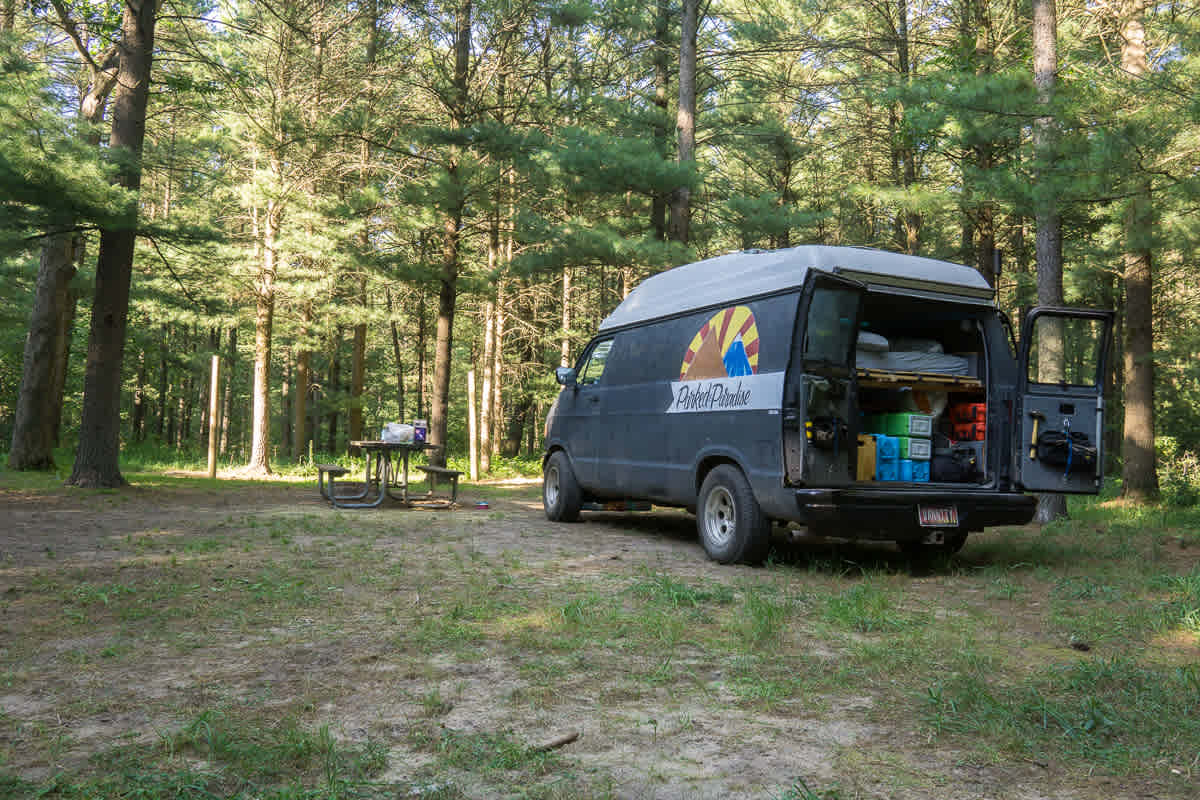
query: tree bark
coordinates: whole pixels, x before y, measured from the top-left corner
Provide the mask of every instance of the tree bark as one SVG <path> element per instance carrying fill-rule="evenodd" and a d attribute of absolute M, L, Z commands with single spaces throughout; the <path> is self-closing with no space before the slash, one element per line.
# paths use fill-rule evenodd
<path fill-rule="evenodd" d="M 308 399 L 312 382 L 311 373 L 311 362 L 312 352 L 308 344 L 313 315 L 311 302 L 306 302 L 301 311 L 301 327 L 299 335 L 300 343 L 296 358 L 295 381 L 295 395 L 293 401 L 294 416 L 293 421 L 293 452 L 295 457 L 299 457 L 307 453 L 307 444 L 311 436 L 309 432 L 311 425 L 309 418 Z"/>
<path fill-rule="evenodd" d="M 482 357 L 482 381 L 480 397 L 479 430 L 479 466 L 482 473 L 486 474 L 490 471 L 492 426 L 493 369 L 495 357 L 495 330 L 494 326 L 495 308 L 495 300 L 488 300 L 485 306 L 483 317 L 484 338 Z"/>
<path fill-rule="evenodd" d="M 17 402 L 8 467 L 15 470 L 49 470 L 55 467 L 53 456 L 55 434 L 52 416 L 46 413 L 46 404 L 52 395 L 59 334 L 59 311 L 68 303 L 69 283 L 75 272 L 75 250 L 78 240 L 73 232 L 52 234 L 43 247 L 23 360 L 23 374 Z"/>
<path fill-rule="evenodd" d="M 237 326 L 233 325 L 228 332 L 229 352 L 225 374 L 221 419 L 222 423 L 219 448 L 221 455 L 227 454 L 230 440 L 230 435 L 232 424 L 232 410 L 234 379 L 234 368 L 237 361 Z"/>
<path fill-rule="evenodd" d="M 120 390 L 138 209 L 134 204 L 122 226 L 105 228 L 101 232 L 78 449 L 69 485 L 88 487 L 115 487 L 127 484 L 119 469 Z M 117 84 L 113 102 L 113 125 L 108 147 L 115 151 L 127 151 L 129 156 L 118 170 L 118 183 L 135 192 L 140 188 L 141 163 L 152 63 L 157 3 L 153 0 L 127 0 L 124 6 Z"/>
<path fill-rule="evenodd" d="M 396 394 L 398 413 L 398 421 L 403 421 L 407 418 L 405 411 L 405 398 L 404 375 L 399 327 L 397 322 L 392 316 L 394 312 L 393 303 L 390 288 L 385 287 L 385 295 L 389 317 L 393 354 L 395 366 Z"/>
<path fill-rule="evenodd" d="M 1037 301 L 1039 305 L 1063 305 L 1062 246 L 1061 222 L 1054 189 L 1054 176 L 1046 169 L 1055 161 L 1057 146 L 1057 129 L 1052 107 L 1057 67 L 1056 0 L 1033 0 L 1033 57 L 1034 79 L 1042 114 L 1034 123 L 1034 141 L 1038 164 L 1038 178 L 1035 182 L 1035 244 L 1037 279 Z M 1039 494 L 1034 521 L 1043 524 L 1068 517 L 1065 495 L 1052 493 Z M 1063 354 L 1060 342 L 1058 347 L 1046 336 L 1052 355 L 1061 361 Z M 1042 366 L 1061 373 L 1062 364 L 1043 363 Z M 1054 329 L 1048 325 L 1044 333 L 1053 335 Z"/>
<path fill-rule="evenodd" d="M 655 79 L 654 104 L 658 110 L 652 127 L 659 154 L 664 162 L 668 159 L 670 148 L 669 132 L 670 44 L 669 38 L 670 24 L 670 4 L 668 0 L 656 0 L 653 59 Z M 655 239 L 661 241 L 667 239 L 667 198 L 661 191 L 655 191 L 651 199 L 650 224 Z"/>
<path fill-rule="evenodd" d="M 362 440 L 364 423 L 363 414 L 363 394 L 365 378 L 367 323 L 359 322 L 353 328 L 350 393 L 350 404 L 348 416 L 348 439 L 353 440 Z M 360 284 L 359 302 L 365 313 L 367 298 L 365 277 Z M 357 448 L 350 448 L 351 455 L 357 455 Z"/>
<path fill-rule="evenodd" d="M 448 199 L 443 227 L 443 245 L 435 351 L 433 401 L 430 416 L 429 442 L 437 448 L 430 453 L 430 464 L 445 467 L 447 456 L 448 407 L 452 361 L 452 339 L 460 255 L 459 251 L 464 203 L 464 179 L 459 170 L 459 154 L 452 149 L 447 170 L 450 195 Z M 472 22 L 472 0 L 462 0 L 456 12 L 453 90 L 449 105 L 453 128 L 462 128 L 466 121 Z"/>
<path fill-rule="evenodd" d="M 146 396 L 146 385 L 148 378 L 146 365 L 145 350 L 141 349 L 138 353 L 135 394 L 133 400 L 133 411 L 131 424 L 133 439 L 138 442 L 142 442 L 145 437 Z"/>
<path fill-rule="evenodd" d="M 1125 497 L 1137 501 L 1152 501 L 1158 497 L 1159 489 L 1156 468 L 1154 405 L 1153 300 L 1153 277 L 1152 242 L 1155 218 L 1149 176 L 1139 171 L 1134 177 L 1134 193 L 1127 206 L 1124 219 L 1125 235 L 1124 279 L 1125 287 L 1125 386 L 1123 493 Z M 1146 52 L 1144 17 L 1147 0 L 1126 0 L 1121 9 L 1121 67 L 1130 82 L 1143 81 L 1149 70 Z M 1131 153 L 1132 169 L 1139 170 L 1137 151 Z"/>
<path fill-rule="evenodd" d="M 272 352 L 273 320 L 275 300 L 275 280 L 277 276 L 277 246 L 276 237 L 282 210 L 276 200 L 272 199 L 267 202 L 262 222 L 262 246 L 261 263 L 255 284 L 255 357 L 253 370 L 251 455 L 245 471 L 251 474 L 272 474 L 270 463 L 270 369 Z"/>
<path fill-rule="evenodd" d="M 337 326 L 331 344 L 331 351 L 329 367 L 329 376 L 326 388 L 325 395 L 328 408 L 327 421 L 328 426 L 326 451 L 334 454 L 337 450 L 337 437 L 339 413 L 337 403 L 335 399 L 340 391 L 341 371 L 341 346 L 343 335 L 342 326 Z"/>
<path fill-rule="evenodd" d="M 697 47 L 699 0 L 682 0 L 682 11 L 679 80 L 679 103 L 677 112 L 678 160 L 679 165 L 695 165 L 695 134 Z M 686 184 L 677 188 L 673 194 L 670 212 L 670 239 L 687 245 L 690 240 L 691 204 L 691 188 Z"/>
<path fill-rule="evenodd" d="M 562 336 L 560 343 L 560 366 L 570 366 L 571 344 L 570 337 L 572 292 L 571 291 L 571 266 L 563 267 L 562 277 L 561 306 L 561 314 Z"/>
<path fill-rule="evenodd" d="M 63 217 L 52 226 L 57 231 L 44 237 L 26 351 L 31 348 L 47 361 L 34 365 L 25 360 L 14 425 L 9 464 L 12 469 L 50 469 L 54 467 L 53 448 L 57 444 L 70 346 L 69 338 L 74 326 L 76 296 L 70 285 L 84 254 L 83 236 L 74 230 L 75 219 Z M 91 126 L 101 124 L 108 98 L 116 83 L 120 51 L 112 46 L 98 63 L 88 58 L 90 84 L 81 102 L 81 114 Z M 53 5 L 81 56 L 88 48 L 67 8 L 61 1 Z M 4 3 L 3 30 L 12 31 L 17 6 L 10 0 Z M 99 139 L 89 130 L 84 139 L 92 146 L 99 146 Z M 38 341 L 46 336 L 50 341 Z"/>

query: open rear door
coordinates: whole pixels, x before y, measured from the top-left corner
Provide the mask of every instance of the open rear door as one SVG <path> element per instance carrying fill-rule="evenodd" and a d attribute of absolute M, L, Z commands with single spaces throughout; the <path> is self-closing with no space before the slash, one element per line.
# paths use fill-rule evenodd
<path fill-rule="evenodd" d="M 1111 311 L 1036 306 L 1022 324 L 1020 351 L 1019 405 L 1017 410 L 1015 454 L 1017 482 L 1025 489 L 1036 492 L 1098 494 L 1102 484 L 1105 458 L 1103 396 L 1113 319 Z"/>
<path fill-rule="evenodd" d="M 854 481 L 856 456 L 857 408 L 854 356 L 864 285 L 817 270 L 807 277 L 799 305 L 784 393 L 783 425 L 784 449 L 788 482 L 793 485 L 831 487 L 848 485 Z"/>

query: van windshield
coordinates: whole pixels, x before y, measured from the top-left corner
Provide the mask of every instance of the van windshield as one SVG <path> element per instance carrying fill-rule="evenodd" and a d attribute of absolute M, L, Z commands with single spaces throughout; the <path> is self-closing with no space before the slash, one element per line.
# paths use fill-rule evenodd
<path fill-rule="evenodd" d="M 816 287 L 814 291 L 809 311 L 805 336 L 804 357 L 806 361 L 817 361 L 840 365 L 848 363 L 852 344 L 856 334 L 854 326 L 858 312 L 859 294 L 854 290 Z"/>

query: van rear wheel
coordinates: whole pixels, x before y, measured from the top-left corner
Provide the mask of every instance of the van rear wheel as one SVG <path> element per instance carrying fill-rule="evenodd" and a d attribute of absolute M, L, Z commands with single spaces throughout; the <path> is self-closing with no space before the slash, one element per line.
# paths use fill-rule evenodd
<path fill-rule="evenodd" d="M 548 460 L 544 470 L 543 489 L 543 497 L 544 507 L 547 518 L 553 521 L 573 522 L 579 519 L 582 502 L 582 493 L 569 459 L 563 451 L 555 451 Z"/>
<path fill-rule="evenodd" d="M 697 505 L 697 525 L 700 539 L 708 556 L 719 563 L 761 563 L 769 552 L 771 523 L 763 513 L 744 474 L 735 466 L 723 464 L 714 468 L 706 477 L 703 483 Z"/>

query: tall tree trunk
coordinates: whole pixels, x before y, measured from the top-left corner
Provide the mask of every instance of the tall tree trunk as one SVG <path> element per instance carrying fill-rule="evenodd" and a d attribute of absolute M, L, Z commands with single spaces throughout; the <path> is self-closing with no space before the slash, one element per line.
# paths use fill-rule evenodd
<path fill-rule="evenodd" d="M 425 390 L 426 378 L 426 349 L 427 345 L 426 326 L 426 297 L 424 287 L 419 288 L 417 344 L 417 367 L 416 406 L 415 417 L 420 418 L 426 417 L 426 394 Z"/>
<path fill-rule="evenodd" d="M 563 268 L 562 277 L 561 310 L 562 337 L 560 344 L 560 366 L 566 366 L 570 365 L 571 345 L 570 337 L 571 315 L 571 301 L 572 297 L 571 286 L 571 268 L 568 266 Z"/>
<path fill-rule="evenodd" d="M 504 418 L 503 403 L 503 380 L 504 374 L 503 347 L 506 321 L 505 306 L 506 282 L 502 279 L 498 286 L 493 325 L 495 342 L 493 356 L 492 377 L 493 381 L 492 388 L 492 454 L 498 454 L 500 432 Z"/>
<path fill-rule="evenodd" d="M 365 379 L 367 324 L 364 319 L 355 325 L 354 330 L 351 372 L 351 400 L 348 424 L 348 436 L 350 440 L 363 440 L 363 394 Z M 368 73 L 367 94 L 362 123 L 363 135 L 360 147 L 359 188 L 363 192 L 367 185 L 370 156 L 370 146 L 368 142 L 368 129 L 372 98 L 370 75 L 374 68 L 378 39 L 378 5 L 376 0 L 365 3 L 367 34 L 365 66 Z M 359 237 L 359 248 L 362 260 L 358 299 L 363 315 L 367 312 L 368 301 L 366 267 L 366 260 L 370 247 L 369 223 L 371 216 L 369 211 L 363 214 L 363 228 Z M 351 454 L 357 454 L 357 448 L 351 448 Z"/>
<path fill-rule="evenodd" d="M 289 357 L 285 352 L 284 363 L 284 373 L 281 385 L 282 415 L 283 429 L 281 438 L 285 453 L 294 458 L 300 454 L 298 450 L 294 450 L 294 398 L 296 393 L 292 382 L 295 370 Z"/>
<path fill-rule="evenodd" d="M 56 232 L 48 234 L 43 241 L 21 384 L 15 418 L 9 464 L 12 469 L 50 469 L 54 467 L 53 448 L 57 444 L 70 345 L 63 337 L 69 337 L 74 327 L 76 296 L 70 285 L 84 256 L 83 236 L 74 230 L 75 220 L 63 217 L 54 224 Z M 120 52 L 114 45 L 98 63 L 88 57 L 90 85 L 81 103 L 80 114 L 93 126 L 101 125 L 107 100 L 116 83 Z M 81 54 L 87 52 L 87 44 L 65 5 L 58 1 L 55 6 L 63 27 L 71 36 Z M 10 32 L 15 22 L 16 3 L 5 0 L 2 29 Z M 89 131 L 86 140 L 93 147 L 99 147 L 99 138 Z M 39 362 L 31 364 L 28 359 L 31 348 Z"/>
<path fill-rule="evenodd" d="M 435 349 L 434 382 L 429 434 L 431 444 L 437 448 L 430 453 L 430 464 L 444 467 L 447 457 L 447 435 L 452 352 L 452 339 L 460 255 L 459 251 L 464 199 L 463 177 L 459 168 L 459 154 L 452 150 L 447 170 L 450 193 L 443 229 L 442 273 L 440 279 L 439 304 Z M 466 122 L 472 22 L 472 0 L 462 0 L 457 8 L 452 96 L 449 102 L 453 128 L 462 128 Z"/>
<path fill-rule="evenodd" d="M 300 343 L 296 358 L 295 381 L 295 391 L 293 403 L 293 441 L 292 448 L 294 456 L 298 458 L 307 452 L 307 444 L 311 437 L 308 405 L 309 393 L 312 385 L 311 370 L 312 351 L 308 344 L 313 315 L 311 302 L 306 302 L 301 309 L 301 328 L 299 336 Z"/>
<path fill-rule="evenodd" d="M 86 487 L 117 487 L 126 483 L 119 469 L 120 388 L 138 210 L 135 203 L 120 226 L 101 230 L 80 431 L 80 440 L 69 484 Z M 157 3 L 153 0 L 127 0 L 124 6 L 119 62 L 119 78 L 113 101 L 113 123 L 109 144 L 110 150 L 129 153 L 118 172 L 118 183 L 135 192 L 140 188 L 141 162 L 152 62 Z"/>
<path fill-rule="evenodd" d="M 230 327 L 228 339 L 229 343 L 229 354 L 227 360 L 221 417 L 222 423 L 219 448 L 221 455 L 227 455 L 231 438 L 232 414 L 235 368 L 238 353 L 237 340 L 237 325 Z"/>
<path fill-rule="evenodd" d="M 1140 172 L 1134 175 L 1134 192 L 1126 209 L 1124 223 L 1125 244 L 1124 271 L 1125 295 L 1125 389 L 1123 493 L 1125 497 L 1137 501 L 1149 501 L 1158 498 L 1159 490 L 1156 468 L 1154 406 L 1153 296 L 1152 241 L 1155 218 L 1149 176 Z M 1123 72 L 1133 82 L 1143 81 L 1149 70 L 1146 52 L 1144 16 L 1148 0 L 1125 0 L 1121 8 L 1121 64 Z M 1138 170 L 1136 152 L 1131 152 L 1132 169 Z"/>
<path fill-rule="evenodd" d="M 392 345 L 395 368 L 396 390 L 398 421 L 402 421 L 408 418 L 405 412 L 405 392 L 401 342 L 398 321 L 393 317 L 394 309 L 390 288 L 385 287 L 385 296 L 389 318 Z"/>
<path fill-rule="evenodd" d="M 329 366 L 329 375 L 325 395 L 328 408 L 327 421 L 328 426 L 326 451 L 330 453 L 337 452 L 337 436 L 339 416 L 336 398 L 340 391 L 341 383 L 341 346 L 343 335 L 342 326 L 337 326 L 331 344 L 331 352 Z"/>
<path fill-rule="evenodd" d="M 52 440 L 55 446 L 59 445 L 66 384 L 69 368 L 71 347 L 73 342 L 79 289 L 68 283 L 66 302 L 61 306 L 58 322 L 48 404 L 48 418 L 51 429 Z"/>
<path fill-rule="evenodd" d="M 52 234 L 43 247 L 23 360 L 24 370 L 18 398 L 8 465 L 13 470 L 41 470 L 54 468 L 53 451 L 55 445 L 53 422 L 46 410 L 46 404 L 52 393 L 59 331 L 59 311 L 68 303 L 69 283 L 75 272 L 75 250 L 78 240 L 73 232 Z"/>
<path fill-rule="evenodd" d="M 697 39 L 699 19 L 699 0 L 682 0 L 682 11 L 679 80 L 679 101 L 677 113 L 678 161 L 679 165 L 695 165 L 696 72 L 697 68 Z M 687 245 L 690 241 L 691 205 L 691 188 L 686 184 L 677 188 L 672 197 L 670 213 L 670 239 Z"/>
<path fill-rule="evenodd" d="M 135 395 L 133 399 L 132 434 L 134 441 L 141 442 L 145 439 L 146 394 L 146 385 L 148 377 L 146 363 L 146 354 L 144 348 L 138 351 Z"/>
<path fill-rule="evenodd" d="M 272 474 L 270 463 L 270 429 L 271 425 L 270 376 L 275 298 L 275 280 L 277 276 L 277 233 L 282 211 L 276 200 L 270 199 L 267 203 L 262 222 L 262 243 L 261 263 L 255 285 L 255 355 L 253 371 L 251 455 L 245 471 L 254 474 Z"/>
<path fill-rule="evenodd" d="M 656 0 L 653 59 L 655 80 L 654 104 L 657 110 L 653 125 L 655 141 L 660 158 L 665 162 L 668 158 L 670 150 L 669 127 L 668 122 L 671 54 L 670 49 L 670 24 L 671 12 L 669 0 Z M 655 191 L 652 197 L 650 215 L 650 224 L 655 239 L 661 241 L 667 239 L 667 198 L 661 191 Z"/>
<path fill-rule="evenodd" d="M 165 427 L 167 418 L 169 382 L 169 368 L 168 349 L 170 337 L 170 327 L 164 324 L 159 342 L 159 366 L 158 379 L 156 387 L 157 395 L 157 413 L 155 434 L 160 444 L 166 441 L 166 434 Z"/>
<path fill-rule="evenodd" d="M 1036 182 L 1035 211 L 1035 244 L 1037 279 L 1037 301 L 1039 305 L 1063 305 L 1062 232 L 1053 175 L 1044 174 L 1054 161 L 1057 148 L 1057 127 L 1052 105 L 1054 96 L 1057 67 L 1056 0 L 1033 0 L 1033 43 L 1034 79 L 1038 94 L 1038 103 L 1044 113 L 1034 122 L 1034 142 L 1037 155 L 1039 178 Z M 1035 522 L 1044 524 L 1068 516 L 1065 495 L 1052 493 L 1039 494 Z M 1052 341 L 1053 335 L 1061 332 L 1048 321 L 1042 338 L 1047 345 L 1048 355 L 1063 357 L 1061 343 Z M 1041 367 L 1061 374 L 1062 364 L 1048 363 L 1053 359 L 1048 359 Z"/>
<path fill-rule="evenodd" d="M 361 322 L 354 325 L 353 330 L 350 391 L 350 405 L 348 415 L 348 440 L 355 441 L 363 439 L 363 393 L 365 378 L 367 323 Z M 359 302 L 365 312 L 367 299 L 365 277 L 360 284 Z M 357 448 L 350 448 L 351 455 L 357 455 Z"/>
<path fill-rule="evenodd" d="M 493 371 L 495 355 L 495 330 L 494 326 L 495 308 L 495 300 L 488 300 L 485 306 L 483 317 L 484 337 L 481 366 L 482 382 L 480 396 L 479 423 L 479 438 L 480 470 L 485 474 L 490 471 L 492 427 Z"/>
<path fill-rule="evenodd" d="M 901 104 L 896 104 L 895 114 L 898 131 L 896 156 L 899 160 L 903 187 L 909 191 L 917 182 L 916 157 L 916 146 L 909 126 L 904 121 L 906 113 Z M 906 87 L 910 84 L 912 77 L 910 50 L 909 15 L 908 0 L 897 0 L 897 46 L 896 57 L 901 83 Z M 908 206 L 901 215 L 901 242 L 904 252 L 914 254 L 919 253 L 922 218 L 918 211 Z"/>

